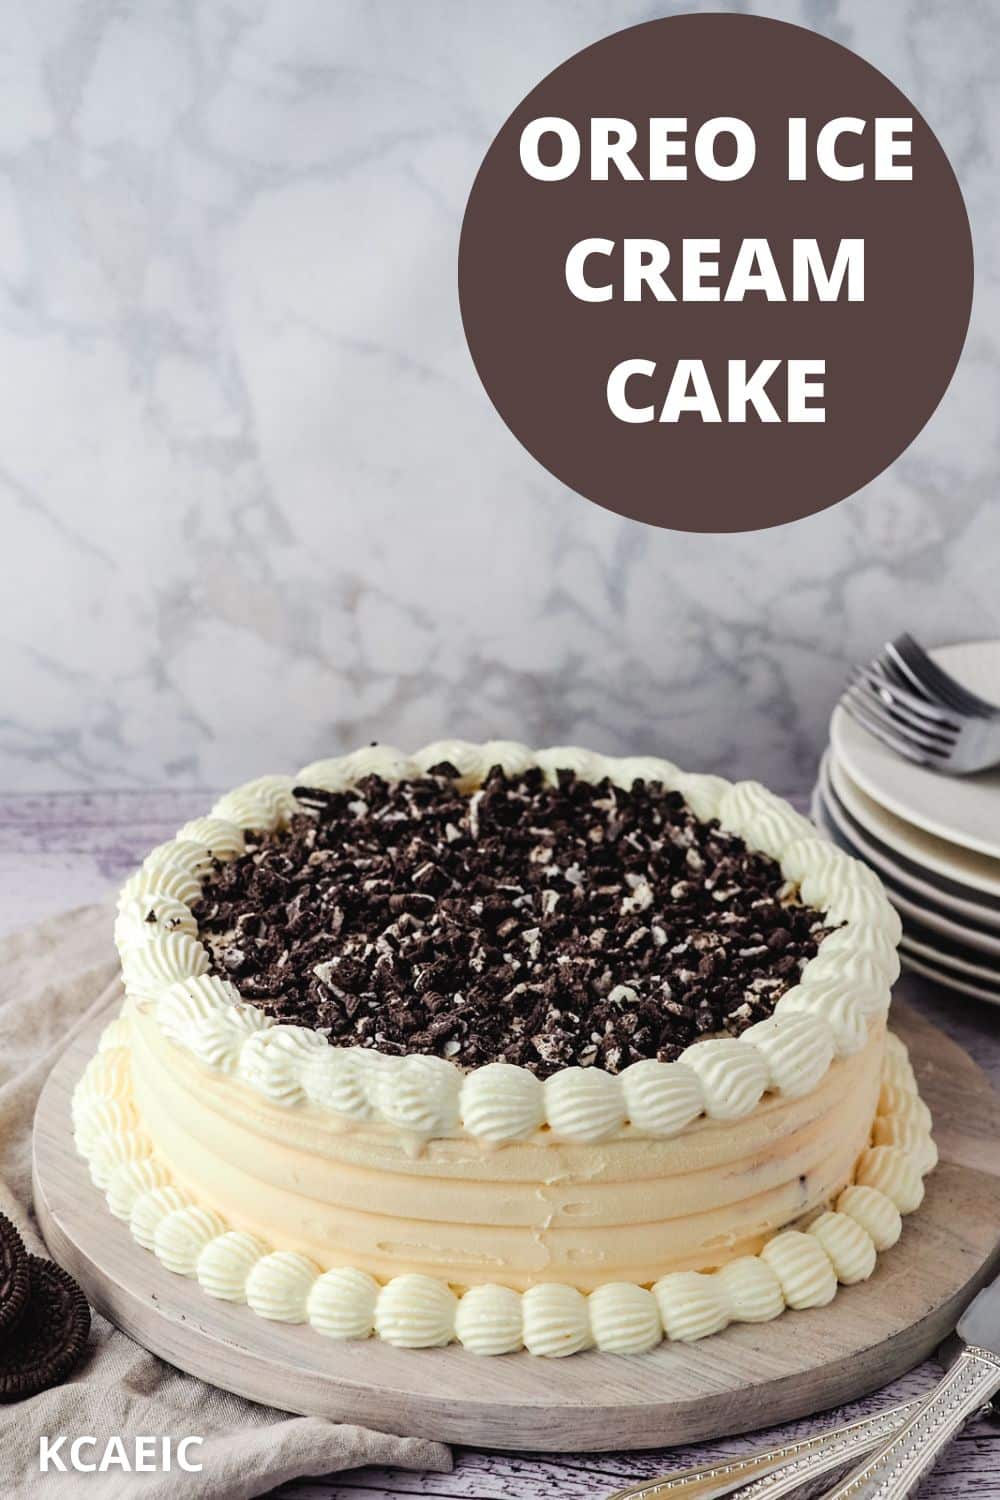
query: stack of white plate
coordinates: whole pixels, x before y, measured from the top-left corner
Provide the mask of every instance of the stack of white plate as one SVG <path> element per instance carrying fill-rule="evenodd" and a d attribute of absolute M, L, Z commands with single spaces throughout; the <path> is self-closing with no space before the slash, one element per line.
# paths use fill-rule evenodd
<path fill-rule="evenodd" d="M 1000 1004 L 1000 767 L 968 777 L 946 777 L 899 757 L 859 726 L 838 705 L 831 720 L 830 745 L 822 761 L 812 803 L 812 818 L 835 842 L 876 869 L 903 921 L 902 956 L 906 966 L 955 990 Z M 940 648 L 930 654 L 974 693 L 1000 703 L 1000 640 Z"/>

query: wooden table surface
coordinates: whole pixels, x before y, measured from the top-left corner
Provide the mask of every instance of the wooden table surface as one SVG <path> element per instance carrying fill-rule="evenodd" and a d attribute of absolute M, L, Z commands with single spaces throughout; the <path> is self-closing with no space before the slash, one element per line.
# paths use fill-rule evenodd
<path fill-rule="evenodd" d="M 9 931 L 66 908 L 101 898 L 156 843 L 170 836 L 181 822 L 205 810 L 211 798 L 206 792 L 119 792 L 0 795 L 0 932 Z M 328 1480 L 299 1480 L 274 1493 L 284 1500 L 376 1500 L 389 1496 L 432 1496 L 484 1500 L 594 1500 L 624 1486 L 683 1466 L 745 1451 L 762 1441 L 757 1435 L 669 1451 L 554 1457 L 457 1450 L 453 1473 L 441 1475 L 366 1469 Z M 920 1495 L 1000 1500 L 1000 1419 L 988 1417 L 972 1422 L 922 1487 Z M 915 1003 L 976 1058 L 1000 1089 L 1000 1008 L 945 992 L 928 983 L 918 986 Z M 929 1362 L 878 1395 L 829 1415 L 832 1422 L 923 1393 L 940 1375 L 935 1363 Z M 767 1440 L 804 1433 L 816 1420 L 769 1432 Z"/>

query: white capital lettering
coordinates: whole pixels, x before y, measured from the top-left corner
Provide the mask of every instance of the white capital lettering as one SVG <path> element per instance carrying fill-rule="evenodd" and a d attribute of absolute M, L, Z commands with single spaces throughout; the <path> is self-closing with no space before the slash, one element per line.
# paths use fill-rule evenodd
<path fill-rule="evenodd" d="M 728 420 L 733 423 L 743 423 L 747 421 L 748 406 L 752 406 L 763 423 L 776 423 L 780 421 L 779 415 L 764 388 L 781 363 L 778 359 L 763 359 L 748 376 L 747 361 L 743 359 L 733 359 L 728 362 L 729 377 L 728 386 Z"/>
<path fill-rule="evenodd" d="M 540 181 L 555 181 L 567 178 L 575 171 L 580 161 L 581 147 L 578 133 L 570 122 L 559 117 L 542 117 L 531 122 L 523 128 L 520 140 L 520 157 L 522 166 L 529 175 Z M 560 145 L 559 159 L 553 165 L 547 165 L 541 161 L 539 149 L 542 138 L 551 134 L 558 138 Z"/>
<path fill-rule="evenodd" d="M 158 1466 L 157 1461 L 157 1441 L 155 1436 L 149 1435 L 141 1435 L 134 1438 L 135 1472 L 155 1472 Z M 164 1467 L 169 1468 L 169 1461 Z"/>
<path fill-rule="evenodd" d="M 655 411 L 653 406 L 635 407 L 630 404 L 627 395 L 627 384 L 632 377 L 652 377 L 655 373 L 655 362 L 643 359 L 629 359 L 616 364 L 608 378 L 606 392 L 609 407 L 613 415 L 621 421 L 629 423 L 642 423 L 654 421 Z"/>
<path fill-rule="evenodd" d="M 613 293 L 611 284 L 596 286 L 587 281 L 585 274 L 586 261 L 593 255 L 609 256 L 614 251 L 614 241 L 601 238 L 587 238 L 573 245 L 567 255 L 565 266 L 565 278 L 568 289 L 578 300 L 595 303 L 611 300 Z"/>
<path fill-rule="evenodd" d="M 741 242 L 726 289 L 724 300 L 728 302 L 742 302 L 749 291 L 762 291 L 768 301 L 786 301 L 784 288 L 767 238 L 747 238 Z"/>
<path fill-rule="evenodd" d="M 799 302 L 809 301 L 811 284 L 819 301 L 837 301 L 845 280 L 847 284 L 847 301 L 864 302 L 864 259 L 865 243 L 863 239 L 843 239 L 839 242 L 831 269 L 827 272 L 821 251 L 815 239 L 794 239 L 793 244 L 793 300 Z"/>
<path fill-rule="evenodd" d="M 792 359 L 788 361 L 787 378 L 787 421 L 799 423 L 825 423 L 825 406 L 808 404 L 810 397 L 823 398 L 825 393 L 825 360 Z M 808 379 L 813 375 L 824 377 L 818 380 Z"/>
<path fill-rule="evenodd" d="M 806 117 L 790 117 L 788 121 L 788 181 L 806 181 Z"/>
<path fill-rule="evenodd" d="M 907 117 L 877 117 L 875 121 L 875 176 L 877 180 L 913 180 L 912 162 L 901 163 L 896 159 L 911 156 L 912 143 L 909 138 L 912 132 L 912 119 Z"/>
<path fill-rule="evenodd" d="M 97 1448 L 97 1438 L 89 1435 L 82 1435 L 74 1440 L 70 1449 L 70 1466 L 75 1470 L 82 1472 L 94 1472 L 97 1468 L 97 1462 L 85 1463 L 81 1456 L 84 1447 Z"/>
<path fill-rule="evenodd" d="M 745 177 L 753 167 L 756 150 L 755 137 L 749 125 L 739 118 L 722 116 L 706 121 L 698 130 L 695 137 L 695 158 L 699 169 L 706 178 L 717 181 L 733 181 Z M 720 164 L 716 157 L 716 143 L 720 135 L 732 135 L 736 144 L 736 154 L 733 162 L 728 166 Z"/>
<path fill-rule="evenodd" d="M 612 162 L 622 178 L 629 181 L 642 181 L 642 173 L 632 160 L 630 153 L 637 143 L 637 130 L 632 122 L 624 119 L 598 117 L 591 119 L 591 181 L 608 181 Z"/>
<path fill-rule="evenodd" d="M 105 1472 L 112 1467 L 117 1467 L 126 1472 L 131 1472 L 131 1465 L 121 1437 L 115 1435 L 110 1437 L 105 1447 L 99 1466 L 99 1472 Z"/>
<path fill-rule="evenodd" d="M 686 153 L 686 139 L 674 139 L 677 134 L 685 135 L 687 128 L 687 117 L 651 117 L 649 123 L 649 181 L 687 180 L 687 167 L 683 160 Z"/>
<path fill-rule="evenodd" d="M 863 178 L 865 169 L 860 162 L 853 165 L 842 165 L 837 154 L 837 144 L 841 135 L 846 133 L 863 134 L 866 122 L 858 117 L 838 117 L 822 125 L 817 137 L 816 154 L 819 167 L 828 178 L 837 181 L 851 181 Z"/>
<path fill-rule="evenodd" d="M 716 423 L 722 420 L 709 378 L 702 361 L 697 359 L 679 359 L 676 364 L 660 415 L 659 422 L 676 422 L 681 414 L 691 412 L 701 416 L 703 421 Z"/>
<path fill-rule="evenodd" d="M 64 1433 L 53 1440 L 49 1436 L 41 1435 L 39 1442 L 39 1471 L 43 1473 L 49 1472 L 50 1464 L 57 1471 L 66 1473 L 66 1466 L 60 1455 L 59 1451 L 67 1439 Z"/>
<path fill-rule="evenodd" d="M 720 291 L 718 286 L 706 285 L 706 278 L 718 278 L 718 256 L 721 242 L 716 238 L 689 238 L 682 242 L 682 267 L 683 297 L 686 302 L 720 301 Z"/>
<path fill-rule="evenodd" d="M 647 285 L 656 301 L 675 301 L 674 296 L 663 277 L 670 260 L 670 250 L 662 240 L 636 238 L 624 242 L 623 271 L 623 299 L 627 302 L 641 302 L 643 295 L 643 287 Z"/>
<path fill-rule="evenodd" d="M 205 1440 L 199 1436 L 191 1436 L 183 1438 L 178 1445 L 176 1455 L 179 1468 L 187 1472 L 197 1473 L 202 1472 L 203 1464 L 199 1461 L 189 1461 L 187 1454 L 189 1447 L 196 1445 L 201 1446 Z"/>

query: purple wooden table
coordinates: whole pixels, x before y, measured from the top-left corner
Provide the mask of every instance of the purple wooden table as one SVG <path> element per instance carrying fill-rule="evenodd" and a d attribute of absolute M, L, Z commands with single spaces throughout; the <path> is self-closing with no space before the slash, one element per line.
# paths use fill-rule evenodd
<path fill-rule="evenodd" d="M 180 823 L 208 808 L 210 793 L 196 792 L 130 792 L 0 796 L 0 931 L 9 931 L 64 908 L 101 898 L 156 843 L 172 835 Z M 325 1481 L 302 1480 L 274 1492 L 285 1500 L 371 1500 L 398 1495 L 452 1497 L 462 1500 L 593 1500 L 618 1488 L 687 1465 L 745 1451 L 762 1440 L 755 1436 L 654 1453 L 552 1458 L 458 1450 L 451 1475 L 424 1475 L 369 1469 Z M 970 1425 L 922 1488 L 921 1494 L 951 1500 L 957 1497 L 1000 1500 L 1000 1422 L 987 1417 Z M 1000 1085 L 1000 1007 L 949 995 L 927 983 L 916 998 L 920 1007 L 970 1052 Z M 923 1393 L 939 1375 L 937 1367 L 930 1361 L 882 1393 L 830 1416 L 842 1419 Z M 810 1424 L 795 1424 L 779 1430 L 782 1437 L 804 1432 Z"/>

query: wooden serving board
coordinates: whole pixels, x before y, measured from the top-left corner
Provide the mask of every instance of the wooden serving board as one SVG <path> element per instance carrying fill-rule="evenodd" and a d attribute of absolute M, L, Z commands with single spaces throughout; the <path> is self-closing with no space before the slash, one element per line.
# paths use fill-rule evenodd
<path fill-rule="evenodd" d="M 49 1078 L 39 1102 L 34 1131 L 34 1191 L 38 1218 L 53 1256 L 79 1279 L 94 1306 L 149 1350 L 212 1384 L 290 1411 L 357 1422 L 396 1433 L 490 1448 L 564 1452 L 659 1447 L 729 1435 L 790 1420 L 857 1398 L 889 1382 L 926 1357 L 953 1327 L 962 1308 L 1000 1263 L 1000 1100 L 977 1065 L 939 1030 L 897 1002 L 892 1024 L 906 1042 L 933 1118 L 942 1162 L 928 1180 L 925 1203 L 905 1224 L 901 1242 L 882 1257 L 871 1281 L 843 1290 L 828 1308 L 788 1313 L 770 1324 L 734 1326 L 696 1345 L 666 1344 L 644 1356 L 615 1356 L 594 1351 L 555 1361 L 519 1354 L 481 1360 L 457 1347 L 422 1351 L 399 1350 L 378 1341 L 336 1343 L 308 1328 L 267 1322 L 245 1308 L 209 1299 L 193 1281 L 171 1274 L 132 1240 L 127 1226 L 112 1217 L 72 1144 L 69 1109 L 71 1090 L 96 1046 L 99 1025 L 73 1043 Z"/>

